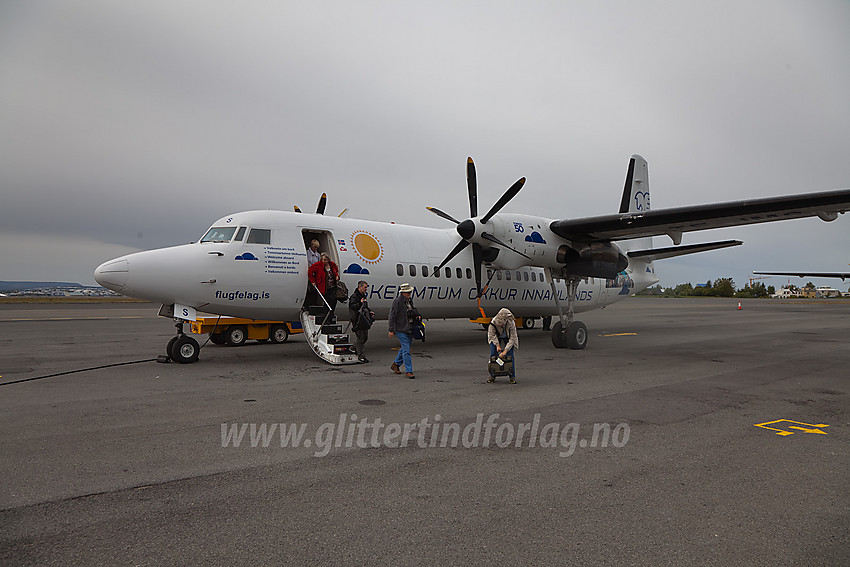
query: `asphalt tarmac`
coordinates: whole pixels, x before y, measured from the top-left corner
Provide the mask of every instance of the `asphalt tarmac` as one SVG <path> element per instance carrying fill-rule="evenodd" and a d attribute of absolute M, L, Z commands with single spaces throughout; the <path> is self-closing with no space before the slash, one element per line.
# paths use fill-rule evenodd
<path fill-rule="evenodd" d="M 520 331 L 517 385 L 486 383 L 486 337 L 480 326 L 457 320 L 427 322 L 427 342 L 414 344 L 415 381 L 396 376 L 388 369 L 397 345 L 380 321 L 371 333 L 365 366 L 330 367 L 317 358 L 298 335 L 281 345 L 253 343 L 237 348 L 206 344 L 197 364 L 156 364 L 173 332 L 173 322 L 156 316 L 158 306 L 147 304 L 67 305 L 0 305 L 0 462 L 0 565 L 251 565 L 266 564 L 475 565 L 850 565 L 850 333 L 850 303 L 746 299 L 738 311 L 737 300 L 633 298 L 603 310 L 582 314 L 591 336 L 585 351 L 555 350 L 541 328 Z"/>

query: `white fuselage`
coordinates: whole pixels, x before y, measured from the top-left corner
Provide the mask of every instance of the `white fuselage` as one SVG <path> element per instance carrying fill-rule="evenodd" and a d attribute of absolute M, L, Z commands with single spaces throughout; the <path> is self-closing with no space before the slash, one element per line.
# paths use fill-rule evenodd
<path fill-rule="evenodd" d="M 136 253 L 106 262 L 96 269 L 95 276 L 100 285 L 130 296 L 162 303 L 185 305 L 207 313 L 266 320 L 297 321 L 308 288 L 306 246 L 316 236 L 338 267 L 341 279 L 352 292 L 360 279 L 369 283 L 368 302 L 379 318 L 385 318 L 402 282 L 414 285 L 413 299 L 425 318 L 480 317 L 476 295 L 471 246 L 456 256 L 435 277 L 434 269 L 461 239 L 453 229 L 437 229 L 282 211 L 248 211 L 221 218 L 212 227 L 235 228 L 234 237 Z M 548 220 L 522 215 L 501 216 L 495 219 L 497 236 L 528 256 L 530 260 L 503 248 L 493 265 L 484 270 L 482 285 L 495 272 L 482 298 L 481 307 L 489 317 L 505 306 L 519 317 L 549 316 L 558 313 L 545 269 L 557 266 L 554 253 L 562 239 L 548 231 Z M 573 307 L 576 312 L 591 310 L 618 301 L 657 282 L 651 263 L 633 263 L 614 280 L 588 278 L 580 282 Z M 555 289 L 562 304 L 568 298 L 566 281 L 555 279 Z"/>

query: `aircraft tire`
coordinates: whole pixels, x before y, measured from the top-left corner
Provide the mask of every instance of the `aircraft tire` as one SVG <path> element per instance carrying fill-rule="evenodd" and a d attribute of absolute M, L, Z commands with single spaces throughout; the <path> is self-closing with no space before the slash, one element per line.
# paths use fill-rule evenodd
<path fill-rule="evenodd" d="M 172 360 L 181 364 L 193 363 L 197 361 L 199 357 L 200 346 L 194 338 L 184 335 L 179 336 L 181 337 L 177 337 L 171 348 L 171 352 L 170 356 Z"/>
<path fill-rule="evenodd" d="M 222 332 L 218 332 L 210 334 L 210 340 L 213 344 L 220 345 L 224 345 L 226 342 L 226 338 Z"/>
<path fill-rule="evenodd" d="M 568 344 L 567 333 L 562 330 L 561 322 L 557 321 L 552 327 L 551 336 L 553 345 L 557 348 L 568 348 Z"/>
<path fill-rule="evenodd" d="M 289 332 L 286 325 L 279 325 L 272 325 L 270 329 L 270 338 L 271 342 L 275 344 L 279 344 L 283 343 L 287 341 L 289 337 Z"/>
<path fill-rule="evenodd" d="M 588 333 L 586 325 L 579 321 L 574 321 L 568 325 L 566 333 L 567 341 L 569 348 L 575 350 L 580 350 L 586 347 L 588 340 Z"/>
<path fill-rule="evenodd" d="M 247 328 L 241 325 L 236 325 L 228 328 L 224 333 L 227 346 L 241 346 L 247 341 L 248 333 Z"/>
<path fill-rule="evenodd" d="M 535 324 L 535 320 L 534 318 L 524 317 L 523 320 L 522 325 L 523 329 L 530 329 L 534 328 Z"/>
<path fill-rule="evenodd" d="M 170 359 L 171 357 L 171 351 L 172 347 L 179 337 L 175 336 L 171 338 L 167 344 L 166 350 L 166 354 Z"/>

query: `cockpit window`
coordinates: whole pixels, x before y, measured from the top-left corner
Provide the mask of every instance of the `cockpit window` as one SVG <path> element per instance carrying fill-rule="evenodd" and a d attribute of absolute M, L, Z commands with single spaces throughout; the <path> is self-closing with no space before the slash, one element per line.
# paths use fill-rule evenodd
<path fill-rule="evenodd" d="M 233 235 L 237 227 L 212 227 L 202 239 L 201 242 L 229 242 L 233 236 Z"/>
<path fill-rule="evenodd" d="M 266 244 L 270 244 L 271 230 L 267 229 L 251 229 L 246 243 Z"/>
<path fill-rule="evenodd" d="M 234 239 L 236 241 L 242 241 L 245 233 L 246 231 L 246 227 L 242 226 L 243 227 L 239 227 L 239 228 Z"/>

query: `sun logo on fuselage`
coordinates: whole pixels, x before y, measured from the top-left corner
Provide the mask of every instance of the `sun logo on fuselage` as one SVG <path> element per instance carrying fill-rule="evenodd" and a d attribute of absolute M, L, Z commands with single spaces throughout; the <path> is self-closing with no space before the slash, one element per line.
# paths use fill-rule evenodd
<path fill-rule="evenodd" d="M 352 246 L 357 254 L 365 263 L 372 264 L 376 264 L 382 259 L 383 253 L 383 248 L 379 239 L 369 232 L 362 230 L 357 230 L 351 234 L 350 239 Z"/>

